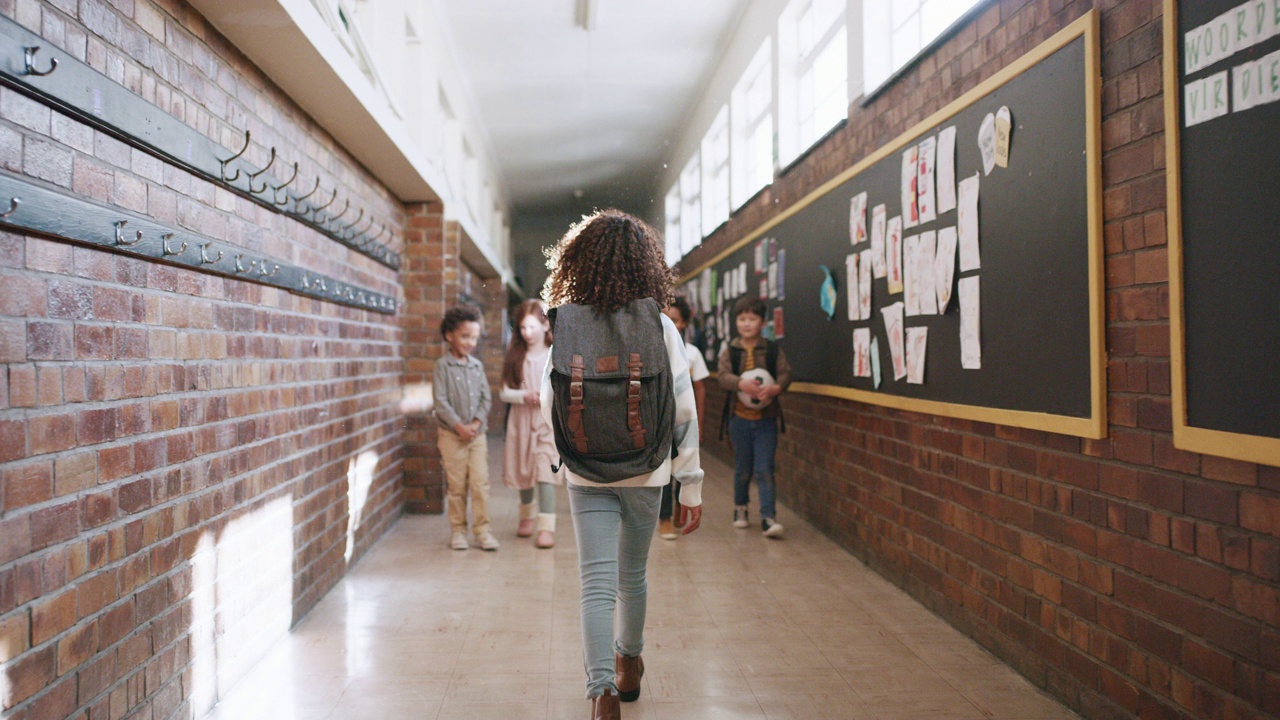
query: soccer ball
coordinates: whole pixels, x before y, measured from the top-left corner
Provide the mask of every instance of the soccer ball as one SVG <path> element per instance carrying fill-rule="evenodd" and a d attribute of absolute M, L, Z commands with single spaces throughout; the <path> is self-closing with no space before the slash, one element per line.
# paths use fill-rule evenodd
<path fill-rule="evenodd" d="M 760 368 L 755 368 L 745 372 L 741 376 L 743 379 L 755 381 L 758 385 L 772 385 L 776 384 L 774 377 L 766 369 Z M 759 409 L 767 406 L 773 402 L 772 398 L 765 400 L 758 400 L 752 397 L 745 392 L 739 391 L 738 396 L 740 401 L 748 407 L 755 409 Z"/>

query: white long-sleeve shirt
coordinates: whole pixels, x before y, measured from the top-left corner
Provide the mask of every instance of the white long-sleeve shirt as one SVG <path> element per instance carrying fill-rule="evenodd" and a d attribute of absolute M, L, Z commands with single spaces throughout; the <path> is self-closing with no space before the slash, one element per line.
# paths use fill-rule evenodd
<path fill-rule="evenodd" d="M 663 335 L 673 379 L 673 391 L 676 415 L 673 442 L 678 451 L 677 457 L 666 459 L 661 466 L 651 473 L 612 483 L 597 483 L 577 475 L 564 467 L 569 482 L 576 485 L 602 487 L 658 487 L 668 484 L 673 477 L 681 483 L 680 503 L 688 507 L 700 507 L 703 475 L 700 462 L 698 428 L 696 404 L 684 341 L 669 318 L 662 314 Z M 553 363 L 548 361 L 544 369 L 541 386 L 541 411 L 548 424 L 552 423 L 551 405 L 553 401 L 550 374 Z"/>

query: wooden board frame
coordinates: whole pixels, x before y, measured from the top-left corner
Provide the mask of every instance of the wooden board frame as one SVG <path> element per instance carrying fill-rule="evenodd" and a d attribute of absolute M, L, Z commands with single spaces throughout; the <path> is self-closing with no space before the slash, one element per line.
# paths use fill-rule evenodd
<path fill-rule="evenodd" d="M 1261 464 L 1280 465 L 1280 439 L 1192 426 L 1188 424 L 1187 407 L 1185 297 L 1184 291 L 1181 189 L 1181 131 L 1180 118 L 1181 90 L 1179 86 L 1180 62 L 1177 0 L 1163 0 L 1163 53 L 1167 206 L 1166 210 L 1169 283 L 1171 390 L 1173 436 L 1175 448 Z"/>
<path fill-rule="evenodd" d="M 682 285 L 800 211 L 834 189 L 1015 78 L 1081 36 L 1085 43 L 1085 107 L 1087 182 L 1090 368 L 1090 417 L 1076 417 L 927 400 L 827 384 L 794 382 L 791 391 L 842 398 L 897 409 L 1051 432 L 1093 439 L 1107 437 L 1104 257 L 1101 164 L 1101 95 L 1099 15 L 1097 9 L 1089 11 L 1059 32 L 988 79 L 827 182 L 680 279 Z"/>

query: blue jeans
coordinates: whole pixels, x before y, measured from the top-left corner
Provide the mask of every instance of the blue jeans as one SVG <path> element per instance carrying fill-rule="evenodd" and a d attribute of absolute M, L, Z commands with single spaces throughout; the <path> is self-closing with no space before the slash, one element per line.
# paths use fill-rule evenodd
<path fill-rule="evenodd" d="M 776 519 L 774 474 L 778 431 L 776 418 L 766 418 L 759 420 L 748 420 L 733 414 L 729 422 L 729 433 L 735 457 L 734 478 L 734 504 L 742 507 L 749 503 L 749 485 L 753 475 L 758 486 L 761 517 Z"/>
<path fill-rule="evenodd" d="M 607 689 L 617 695 L 614 653 L 635 657 L 642 652 L 647 600 L 646 568 L 649 551 L 656 525 L 661 493 L 661 487 L 592 487 L 567 484 L 578 549 L 581 585 L 581 621 L 588 698 L 600 696 Z M 616 604 L 618 624 L 615 633 L 614 618 Z"/>

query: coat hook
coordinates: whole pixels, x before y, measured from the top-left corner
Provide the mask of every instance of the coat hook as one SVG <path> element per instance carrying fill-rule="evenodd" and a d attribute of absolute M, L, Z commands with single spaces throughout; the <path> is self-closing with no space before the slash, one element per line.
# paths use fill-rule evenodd
<path fill-rule="evenodd" d="M 350 199 L 348 198 L 345 202 L 344 207 L 342 211 L 336 215 L 331 215 L 325 222 L 326 225 L 332 222 L 336 222 L 338 220 L 346 214 L 350 207 Z"/>
<path fill-rule="evenodd" d="M 356 219 L 352 223 L 341 228 L 338 232 L 340 236 L 361 222 L 364 216 L 365 212 L 364 208 L 361 208 Z"/>
<path fill-rule="evenodd" d="M 378 234 L 369 239 L 370 244 L 371 243 L 375 242 L 381 238 L 387 229 L 385 224 L 381 224 Z"/>
<path fill-rule="evenodd" d="M 0 219 L 7 218 L 13 214 L 18 208 L 21 203 L 21 197 L 11 197 L 11 206 L 9 210 L 3 213 L 0 213 Z"/>
<path fill-rule="evenodd" d="M 24 75 L 41 77 L 51 74 L 58 66 L 58 59 L 55 57 L 50 59 L 50 66 L 48 70 L 43 71 L 39 71 L 34 68 L 35 56 L 40 49 L 39 45 L 24 47 Z"/>
<path fill-rule="evenodd" d="M 318 223 L 319 221 L 319 213 L 331 205 L 336 199 L 336 195 L 339 190 L 335 187 L 329 201 L 323 205 L 314 207 L 310 212 L 314 213 L 314 221 Z"/>
<path fill-rule="evenodd" d="M 178 250 L 172 250 L 169 244 L 169 240 L 173 237 L 173 233 L 165 233 L 162 237 L 162 251 L 164 256 L 174 256 L 183 254 L 189 245 L 184 240 Z"/>
<path fill-rule="evenodd" d="M 265 277 L 273 277 L 278 271 L 280 267 L 278 264 L 273 265 L 272 271 L 268 272 L 266 268 L 266 262 L 262 261 L 259 267 L 259 275 Z"/>
<path fill-rule="evenodd" d="M 237 254 L 235 260 L 235 271 L 238 273 L 244 273 L 251 272 L 259 262 L 258 260 L 252 260 L 247 267 L 242 264 L 243 256 L 242 254 Z"/>
<path fill-rule="evenodd" d="M 306 289 L 311 289 L 312 284 L 309 277 L 309 274 L 305 273 L 304 274 L 301 279 L 301 282 L 305 290 Z"/>
<path fill-rule="evenodd" d="M 289 200 L 287 193 L 284 202 L 279 202 L 279 193 L 292 183 L 298 177 L 299 165 L 296 161 L 293 164 L 293 174 L 288 180 L 277 186 L 273 189 L 273 204 L 282 207 L 288 204 Z"/>
<path fill-rule="evenodd" d="M 257 172 L 249 174 L 249 192 L 256 194 L 264 192 L 267 188 L 267 184 L 265 180 L 260 188 L 255 188 L 253 182 L 260 176 L 268 171 L 275 161 L 277 157 L 277 149 L 273 146 L 270 151 L 270 156 L 267 165 Z"/>
<path fill-rule="evenodd" d="M 250 144 L 251 134 L 249 130 L 245 130 L 245 143 L 243 148 L 233 156 L 224 160 L 220 160 L 221 168 L 220 173 L 222 181 L 233 183 L 240 178 L 240 169 L 236 167 L 235 176 L 227 177 L 225 172 L 227 164 L 242 156 L 248 149 Z"/>
<path fill-rule="evenodd" d="M 213 244 L 211 243 L 206 243 L 201 245 L 201 264 L 212 264 L 220 261 L 223 256 L 223 251 L 219 250 L 216 258 L 210 258 L 207 253 L 208 248 Z"/>
<path fill-rule="evenodd" d="M 315 185 L 311 191 L 306 194 L 301 196 L 296 199 L 297 207 L 301 208 L 303 202 L 309 199 L 320 187 L 320 178 L 317 174 Z"/>
<path fill-rule="evenodd" d="M 123 228 L 128 223 L 128 219 L 114 222 L 115 228 L 115 245 L 127 247 L 138 244 L 142 239 L 143 232 L 139 229 L 136 234 L 136 239 L 129 241 L 124 239 L 123 232 Z"/>
<path fill-rule="evenodd" d="M 323 292 L 327 290 L 326 284 L 325 280 L 322 278 L 316 281 L 316 286 L 319 290 Z"/>

